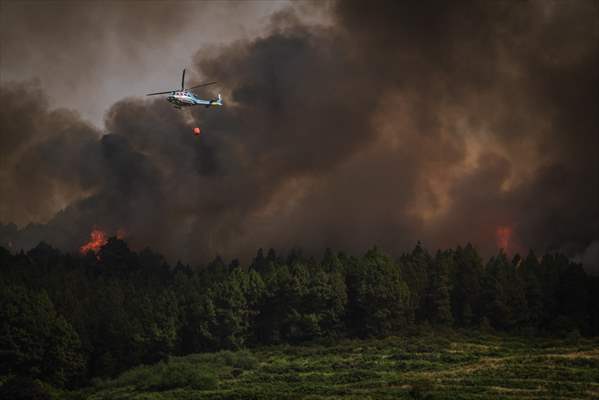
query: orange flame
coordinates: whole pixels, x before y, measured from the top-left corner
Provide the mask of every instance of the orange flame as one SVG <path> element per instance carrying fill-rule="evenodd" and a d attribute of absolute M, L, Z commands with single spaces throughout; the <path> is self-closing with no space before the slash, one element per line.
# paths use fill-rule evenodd
<path fill-rule="evenodd" d="M 509 244 L 512 234 L 512 227 L 502 226 L 497 228 L 496 233 L 497 243 L 497 247 L 507 252 Z"/>
<path fill-rule="evenodd" d="M 80 247 L 80 251 L 82 254 L 86 254 L 90 251 L 97 253 L 103 245 L 107 244 L 107 238 L 105 232 L 99 229 L 93 229 L 90 235 L 90 241 Z"/>

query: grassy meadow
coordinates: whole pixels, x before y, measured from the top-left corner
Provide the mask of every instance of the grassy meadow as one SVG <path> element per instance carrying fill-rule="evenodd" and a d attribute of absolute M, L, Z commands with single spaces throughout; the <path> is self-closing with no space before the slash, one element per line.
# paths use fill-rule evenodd
<path fill-rule="evenodd" d="M 599 340 L 573 337 L 566 339 L 545 339 L 487 335 L 464 335 L 449 333 L 412 337 L 394 337 L 378 340 L 344 340 L 334 343 L 324 343 L 301 346 L 274 346 L 234 352 L 226 351 L 172 358 L 158 364 L 136 367 L 111 380 L 98 380 L 90 387 L 80 391 L 57 393 L 61 398 L 116 399 L 354 399 L 584 399 L 599 398 Z"/>

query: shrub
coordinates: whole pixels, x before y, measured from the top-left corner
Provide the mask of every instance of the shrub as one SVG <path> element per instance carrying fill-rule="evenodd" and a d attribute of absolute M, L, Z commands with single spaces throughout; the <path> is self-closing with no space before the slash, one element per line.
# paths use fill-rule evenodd
<path fill-rule="evenodd" d="M 188 387 L 199 390 L 217 389 L 218 384 L 216 376 L 211 372 L 203 370 L 192 364 L 184 363 L 174 363 L 165 365 L 157 383 L 152 386 L 151 389 L 160 390 L 166 390 L 170 389 Z"/>
<path fill-rule="evenodd" d="M 258 361 L 256 357 L 252 353 L 248 351 L 240 351 L 236 353 L 236 359 L 233 365 L 234 367 L 246 370 L 254 369 L 258 366 Z"/>
<path fill-rule="evenodd" d="M 356 370 L 349 372 L 340 374 L 335 377 L 337 383 L 356 383 L 379 378 L 379 374 L 375 372 L 368 370 Z"/>
<path fill-rule="evenodd" d="M 112 387 L 127 386 L 133 386 L 139 390 L 153 390 L 160 391 L 187 387 L 199 390 L 206 390 L 218 388 L 218 381 L 216 377 L 213 373 L 202 368 L 195 364 L 184 362 L 176 362 L 166 363 L 162 362 L 151 366 L 140 366 L 126 372 L 114 380 L 106 383 L 103 385 Z"/>
<path fill-rule="evenodd" d="M 412 385 L 412 387 L 409 392 L 410 396 L 414 399 L 419 400 L 428 400 L 433 398 L 432 394 L 430 393 L 431 389 L 431 383 L 424 381 L 422 382 L 418 382 Z"/>
<path fill-rule="evenodd" d="M 258 366 L 258 361 L 256 357 L 250 352 L 246 350 L 238 351 L 237 352 L 225 351 L 220 352 L 220 356 L 223 361 L 225 365 L 244 370 L 249 370 L 254 369 Z"/>

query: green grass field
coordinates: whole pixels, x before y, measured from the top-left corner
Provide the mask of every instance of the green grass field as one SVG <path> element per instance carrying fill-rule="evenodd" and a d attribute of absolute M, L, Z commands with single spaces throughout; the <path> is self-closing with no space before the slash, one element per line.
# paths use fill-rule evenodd
<path fill-rule="evenodd" d="M 506 336 L 480 335 L 466 335 L 450 333 L 413 337 L 395 337 L 379 340 L 345 340 L 329 344 L 315 344 L 304 346 L 276 346 L 236 352 L 223 352 L 174 358 L 156 365 L 136 367 L 113 380 L 98 381 L 91 387 L 69 396 L 93 399 L 362 399 L 584 399 L 599 398 L 599 339 L 529 339 Z"/>

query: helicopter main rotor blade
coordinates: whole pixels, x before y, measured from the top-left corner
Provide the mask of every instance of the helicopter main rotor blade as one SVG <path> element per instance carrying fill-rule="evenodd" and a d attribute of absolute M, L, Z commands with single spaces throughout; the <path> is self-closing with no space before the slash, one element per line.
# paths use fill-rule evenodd
<path fill-rule="evenodd" d="M 167 94 L 177 91 L 175 90 L 169 90 L 171 91 L 160 92 L 152 93 L 145 95 L 148 96 L 163 94 Z"/>
<path fill-rule="evenodd" d="M 210 82 L 197 85 L 186 89 L 186 90 L 190 90 L 196 88 L 202 87 L 210 85 L 217 83 L 216 81 L 212 81 L 214 82 Z"/>
<path fill-rule="evenodd" d="M 184 89 L 184 84 L 185 74 L 186 70 L 184 69 L 183 68 L 182 78 L 181 87 L 181 91 L 185 90 Z"/>

